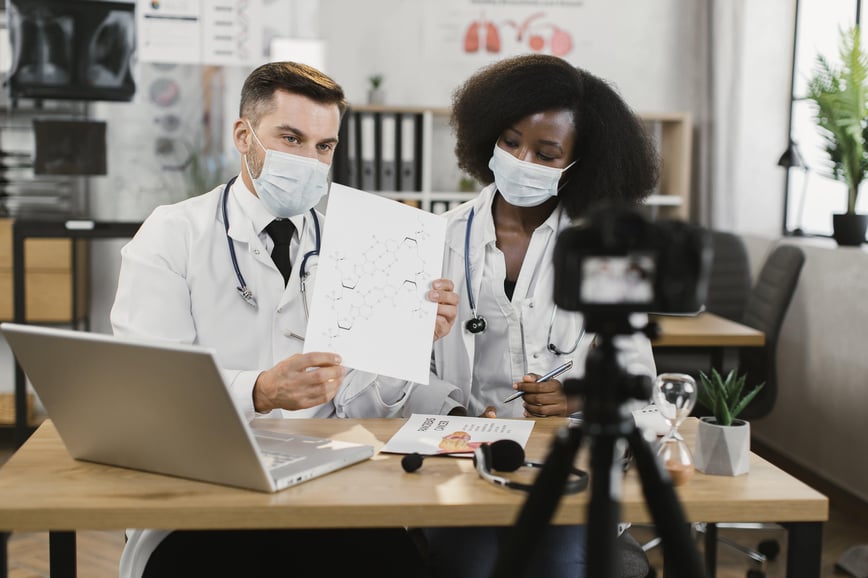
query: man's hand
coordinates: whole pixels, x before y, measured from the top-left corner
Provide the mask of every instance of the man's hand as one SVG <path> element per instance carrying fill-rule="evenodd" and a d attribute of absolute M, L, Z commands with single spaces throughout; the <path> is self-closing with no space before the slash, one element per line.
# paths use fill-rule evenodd
<path fill-rule="evenodd" d="M 253 388 L 253 397 L 254 407 L 257 412 L 265 413 L 274 409 L 298 410 L 313 407 L 327 402 L 333 399 L 346 372 L 345 368 L 340 365 L 341 357 L 333 353 L 313 352 L 302 354 L 297 354 L 281 361 L 270 369 L 259 374 Z"/>
<path fill-rule="evenodd" d="M 496 415 L 496 411 L 494 406 L 487 406 L 483 413 L 478 417 L 493 419 L 497 417 Z"/>
<path fill-rule="evenodd" d="M 450 279 L 441 278 L 433 281 L 432 286 L 432 290 L 428 292 L 428 298 L 432 301 L 438 304 L 434 335 L 435 341 L 448 334 L 455 322 L 457 315 L 459 298 L 457 293 L 454 292 L 454 285 Z"/>

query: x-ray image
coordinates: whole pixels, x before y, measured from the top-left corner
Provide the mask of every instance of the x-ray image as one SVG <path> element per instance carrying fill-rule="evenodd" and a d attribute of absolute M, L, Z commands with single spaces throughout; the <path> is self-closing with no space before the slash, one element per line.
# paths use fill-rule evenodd
<path fill-rule="evenodd" d="M 133 12 L 114 10 L 105 15 L 89 39 L 86 56 L 87 70 L 86 77 L 88 82 L 95 86 L 121 88 L 126 81 L 130 66 L 130 58 L 135 45 L 134 26 L 135 28 Z"/>
<path fill-rule="evenodd" d="M 22 83 L 41 84 L 55 86 L 69 84 L 73 75 L 72 65 L 74 21 L 71 16 L 55 14 L 45 6 L 37 5 L 26 13 L 17 13 L 13 3 L 11 15 L 12 20 L 18 19 L 17 25 L 13 26 L 10 37 L 13 45 L 13 69 Z"/>
<path fill-rule="evenodd" d="M 134 4 L 96 0 L 10 0 L 8 4 L 9 34 L 13 50 L 9 81 L 10 97 L 130 101 L 136 91 L 131 69 L 131 60 L 135 50 L 135 33 Z"/>

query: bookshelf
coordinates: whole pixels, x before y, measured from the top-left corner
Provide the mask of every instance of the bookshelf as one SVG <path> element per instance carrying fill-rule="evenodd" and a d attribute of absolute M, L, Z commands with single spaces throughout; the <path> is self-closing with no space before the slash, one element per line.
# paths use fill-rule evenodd
<path fill-rule="evenodd" d="M 462 173 L 454 157 L 454 139 L 449 126 L 450 108 L 365 105 L 351 105 L 342 124 L 340 139 L 342 144 L 335 159 L 335 182 L 355 187 L 408 203 L 428 211 L 442 212 L 474 197 L 481 187 L 476 183 L 469 191 L 461 191 Z M 661 156 L 662 166 L 657 190 L 646 200 L 651 217 L 689 219 L 690 203 L 691 145 L 692 127 L 690 113 L 639 113 Z"/>
<path fill-rule="evenodd" d="M 680 219 L 686 221 L 690 219 L 690 190 L 692 158 L 692 119 L 689 112 L 674 112 L 672 113 L 638 113 L 653 140 L 662 160 L 660 175 L 657 190 L 647 199 L 646 204 L 653 217 Z"/>

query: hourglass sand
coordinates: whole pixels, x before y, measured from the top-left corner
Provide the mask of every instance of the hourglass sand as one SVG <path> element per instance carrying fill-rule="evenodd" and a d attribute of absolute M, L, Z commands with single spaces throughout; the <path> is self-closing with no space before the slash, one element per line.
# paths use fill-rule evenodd
<path fill-rule="evenodd" d="M 678 431 L 679 427 L 692 411 L 697 399 L 697 387 L 695 381 L 690 375 L 677 373 L 663 373 L 656 378 L 652 392 L 652 398 L 660 414 L 669 425 L 669 429 L 659 442 L 657 454 L 670 474 L 673 484 L 677 486 L 687 482 L 694 474 L 694 462 L 689 448 Z"/>

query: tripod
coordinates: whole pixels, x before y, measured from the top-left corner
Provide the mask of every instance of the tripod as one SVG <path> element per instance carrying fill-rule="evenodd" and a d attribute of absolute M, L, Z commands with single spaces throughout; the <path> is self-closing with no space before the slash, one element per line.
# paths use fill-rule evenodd
<path fill-rule="evenodd" d="M 585 437 L 590 438 L 591 495 L 588 507 L 587 577 L 592 578 L 615 578 L 619 576 L 620 562 L 616 548 L 617 526 L 620 520 L 620 483 L 623 474 L 614 453 L 623 447 L 618 441 L 625 440 L 633 454 L 642 484 L 644 497 L 663 543 L 667 578 L 703 578 L 705 574 L 700 557 L 691 539 L 688 525 L 668 475 L 664 476 L 658 466 L 656 456 L 642 436 L 624 403 L 631 398 L 648 399 L 651 385 L 647 376 L 631 375 L 619 366 L 614 336 L 635 333 L 625 314 L 622 319 L 589 315 L 585 317 L 588 330 L 597 333 L 597 347 L 589 351 L 584 379 L 565 381 L 564 388 L 566 395 L 581 395 L 584 400 L 584 418 L 581 426 L 566 426 L 557 433 L 542 468 L 531 489 L 507 544 L 498 558 L 493 577 L 506 578 L 524 575 L 528 562 L 527 552 L 535 549 L 560 500 L 570 469 Z M 653 324 L 643 329 L 652 336 L 657 328 Z"/>

